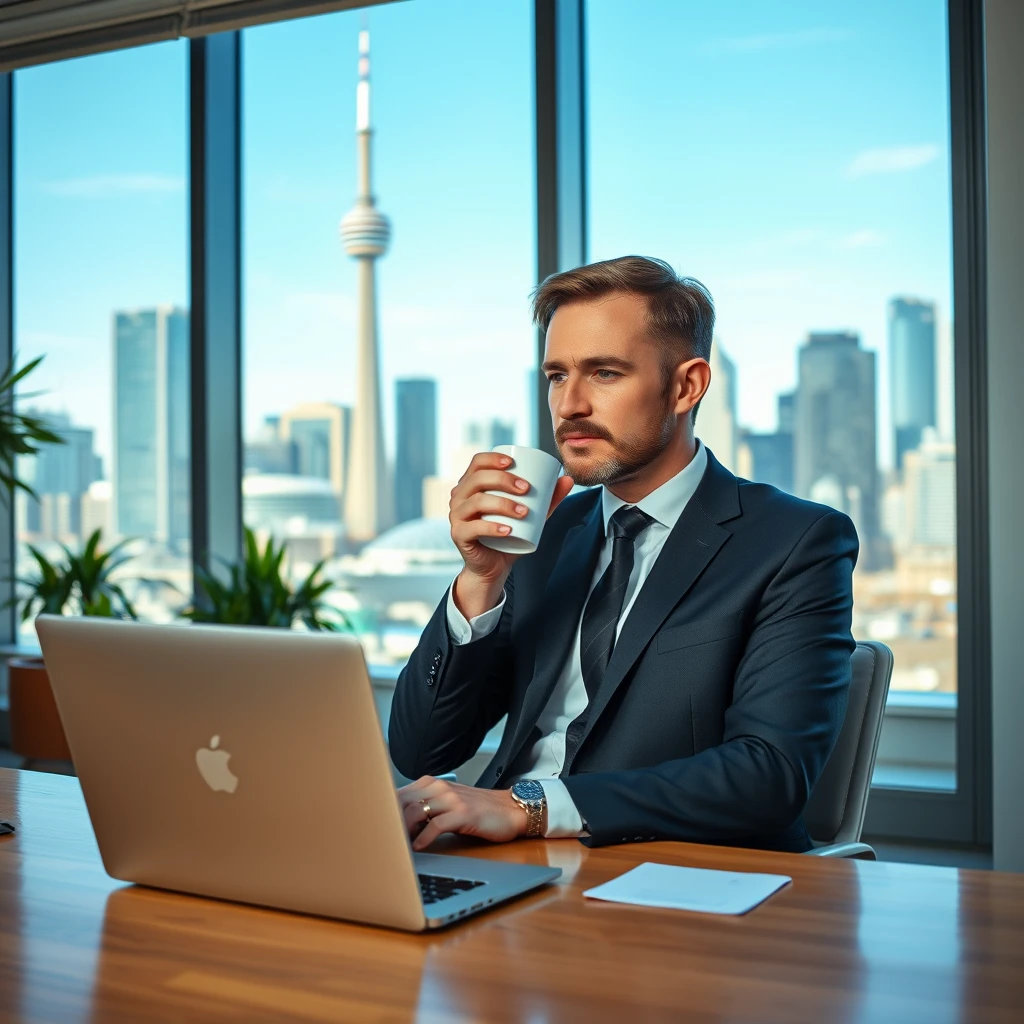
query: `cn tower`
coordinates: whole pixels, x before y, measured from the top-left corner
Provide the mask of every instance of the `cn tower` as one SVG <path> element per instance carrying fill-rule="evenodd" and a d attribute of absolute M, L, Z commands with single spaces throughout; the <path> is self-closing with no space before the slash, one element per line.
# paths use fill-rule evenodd
<path fill-rule="evenodd" d="M 390 221 L 376 208 L 371 186 L 371 149 L 369 55 L 369 32 L 365 30 L 359 32 L 359 79 L 357 87 L 356 122 L 358 172 L 358 193 L 353 207 L 340 221 L 340 235 L 346 252 L 358 262 L 358 281 L 357 386 L 345 492 L 345 522 L 348 539 L 357 543 L 371 540 L 392 525 L 392 493 L 386 459 L 381 408 L 375 276 L 375 261 L 386 252 L 390 236 Z"/>

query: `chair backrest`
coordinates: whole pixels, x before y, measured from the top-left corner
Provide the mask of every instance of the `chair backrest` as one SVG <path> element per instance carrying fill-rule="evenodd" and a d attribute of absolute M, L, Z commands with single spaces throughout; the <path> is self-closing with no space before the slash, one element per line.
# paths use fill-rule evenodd
<path fill-rule="evenodd" d="M 845 719 L 838 740 L 812 793 L 804 811 L 804 821 L 813 842 L 820 845 L 860 841 L 893 664 L 893 652 L 883 644 L 876 642 L 859 642 L 851 658 L 852 676 Z"/>

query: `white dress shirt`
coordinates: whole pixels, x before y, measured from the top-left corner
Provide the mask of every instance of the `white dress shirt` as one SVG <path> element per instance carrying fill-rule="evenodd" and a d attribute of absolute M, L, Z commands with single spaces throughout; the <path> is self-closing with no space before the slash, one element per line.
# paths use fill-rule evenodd
<path fill-rule="evenodd" d="M 582 819 L 565 786 L 559 777 L 565 758 L 565 741 L 568 727 L 585 709 L 588 703 L 580 662 L 580 640 L 582 614 L 576 630 L 572 652 L 537 723 L 542 736 L 534 745 L 527 761 L 533 767 L 518 777 L 538 780 L 544 789 L 548 808 L 547 838 L 584 835 Z M 654 520 L 634 541 L 634 562 L 617 627 L 617 638 L 641 588 L 654 565 L 672 529 L 699 485 L 707 466 L 707 453 L 699 441 L 695 456 L 684 469 L 638 502 L 636 506 Z M 450 636 L 456 645 L 472 642 L 489 634 L 498 625 L 505 597 L 492 609 L 468 621 L 457 608 L 450 589 L 447 606 L 447 620 Z M 608 523 L 612 515 L 627 503 L 603 486 L 602 501 L 605 539 L 588 591 L 588 596 L 611 562 L 612 541 L 608 534 Z"/>

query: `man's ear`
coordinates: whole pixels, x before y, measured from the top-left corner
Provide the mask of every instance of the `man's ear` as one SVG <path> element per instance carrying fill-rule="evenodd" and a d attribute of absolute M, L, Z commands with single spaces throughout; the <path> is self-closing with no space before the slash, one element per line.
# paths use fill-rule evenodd
<path fill-rule="evenodd" d="M 675 372 L 674 384 L 676 391 L 676 414 L 681 416 L 690 412 L 704 397 L 711 383 L 711 369 L 708 361 L 702 358 L 696 358 L 679 364 Z"/>

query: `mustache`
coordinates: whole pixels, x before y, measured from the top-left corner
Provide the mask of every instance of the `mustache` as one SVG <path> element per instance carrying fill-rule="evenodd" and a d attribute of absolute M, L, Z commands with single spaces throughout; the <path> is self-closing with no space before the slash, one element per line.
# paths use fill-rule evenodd
<path fill-rule="evenodd" d="M 557 427 L 555 434 L 556 442 L 561 443 L 573 436 L 585 435 L 602 439 L 610 442 L 614 440 L 612 434 L 604 427 L 590 420 L 565 421 Z"/>

